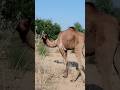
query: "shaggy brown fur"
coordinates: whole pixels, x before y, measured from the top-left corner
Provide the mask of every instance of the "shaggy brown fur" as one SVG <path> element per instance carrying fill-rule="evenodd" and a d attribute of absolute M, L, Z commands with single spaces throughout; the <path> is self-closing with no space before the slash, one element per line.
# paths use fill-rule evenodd
<path fill-rule="evenodd" d="M 67 50 L 73 49 L 75 50 L 75 54 L 78 60 L 80 65 L 82 68 L 82 69 L 85 68 L 85 64 L 84 62 L 86 61 L 82 61 L 81 57 L 82 55 L 82 50 L 84 43 L 84 34 L 75 30 L 75 28 L 71 27 L 66 30 L 59 33 L 58 38 L 54 41 L 50 41 L 47 36 L 46 34 L 43 38 L 42 36 L 43 42 L 49 47 L 53 47 L 51 48 L 56 47 L 58 47 L 60 52 L 64 59 L 64 62 L 66 66 L 65 75 L 64 77 L 67 77 L 68 75 L 67 60 Z M 79 70 L 82 75 L 83 75 L 83 71 L 81 70 Z M 83 77 L 84 79 L 84 76 Z"/>
<path fill-rule="evenodd" d="M 119 25 L 117 19 L 109 15 L 99 11 L 98 12 L 94 5 L 90 4 L 91 3 L 86 3 L 86 43 L 85 41 L 86 47 L 86 54 L 89 53 L 95 52 L 95 60 L 97 64 L 97 66 L 101 73 L 103 82 L 104 90 L 114 90 L 114 88 L 112 86 L 112 82 L 111 77 L 112 79 L 112 73 L 113 59 L 116 47 L 118 44 Z"/>
<path fill-rule="evenodd" d="M 34 41 L 34 34 L 31 30 L 30 32 L 31 26 L 31 20 L 27 18 L 20 20 L 16 28 L 16 29 L 19 33 L 21 39 L 23 43 L 25 43 L 30 47 L 34 49 L 35 48 Z"/>

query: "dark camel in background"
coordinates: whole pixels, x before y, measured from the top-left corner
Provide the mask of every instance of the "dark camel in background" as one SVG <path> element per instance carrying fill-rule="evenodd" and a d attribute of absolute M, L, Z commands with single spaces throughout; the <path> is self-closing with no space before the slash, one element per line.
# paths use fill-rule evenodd
<path fill-rule="evenodd" d="M 85 66 L 85 61 L 81 58 L 82 56 L 82 50 L 84 43 L 84 34 L 80 32 L 76 31 L 74 27 L 71 27 L 66 30 L 61 32 L 60 32 L 57 39 L 52 41 L 48 39 L 48 36 L 47 35 L 43 35 L 42 39 L 43 39 L 44 44 L 48 46 L 48 47 L 55 48 L 53 47 L 58 47 L 60 52 L 64 59 L 64 64 L 66 65 L 65 74 L 64 72 L 64 77 L 67 77 L 68 76 L 68 72 L 67 61 L 68 63 L 67 56 L 67 51 L 73 49 L 74 49 L 75 53 L 76 56 L 80 65 L 80 67 L 76 70 L 78 70 L 82 77 L 82 79 L 86 80 L 85 79 L 85 76 L 83 70 L 84 72 Z M 73 81 L 75 81 L 74 79 Z"/>
<path fill-rule="evenodd" d="M 116 69 L 114 61 L 114 57 L 116 52 L 116 49 L 119 43 L 119 31 L 120 29 L 119 24 L 116 18 L 112 16 L 102 12 L 98 11 L 94 4 L 88 2 L 85 4 L 86 10 L 86 29 L 85 40 L 86 38 L 85 45 L 86 43 L 86 48 L 85 50 L 86 54 L 95 52 L 95 59 L 97 67 L 100 72 L 102 77 L 102 81 L 104 90 L 117 90 L 112 87 L 113 86 L 112 81 L 112 75 L 113 65 L 115 68 Z"/>
<path fill-rule="evenodd" d="M 33 26 L 31 22 L 32 22 L 30 18 L 23 18 L 25 19 L 21 19 L 18 23 L 16 27 L 16 29 L 18 32 L 21 39 L 23 43 L 25 43 L 30 47 L 33 49 L 35 49 L 35 39 L 34 41 L 35 36 L 33 32 L 31 31 L 32 27 Z"/>

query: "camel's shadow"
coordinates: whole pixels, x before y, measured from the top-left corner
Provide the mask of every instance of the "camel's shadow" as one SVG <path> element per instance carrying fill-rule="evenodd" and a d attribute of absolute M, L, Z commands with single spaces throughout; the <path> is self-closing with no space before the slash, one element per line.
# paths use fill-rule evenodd
<path fill-rule="evenodd" d="M 60 64 L 64 64 L 64 62 L 58 60 L 54 60 L 55 63 Z"/>
<path fill-rule="evenodd" d="M 85 90 L 102 90 L 104 89 L 99 86 L 94 84 L 93 84 L 86 84 Z M 73 61 L 68 61 L 67 66 L 69 69 L 72 68 L 78 69 L 79 68 L 79 64 L 77 62 Z M 57 60 L 56 60 L 53 62 L 60 64 L 64 64 L 64 62 Z M 81 75 L 82 74 L 78 74 L 78 76 L 77 76 L 75 81 L 79 80 L 78 79 Z"/>
<path fill-rule="evenodd" d="M 66 66 L 67 66 L 68 71 L 72 70 L 72 68 L 76 69 L 77 71 L 79 68 L 79 64 L 77 62 L 73 61 L 68 61 Z M 63 64 L 65 63 L 58 60 L 56 60 L 54 62 L 59 64 Z M 76 78 L 75 80 L 76 82 L 81 75 L 80 73 L 79 73 Z"/>
<path fill-rule="evenodd" d="M 73 61 L 68 61 L 67 63 L 67 67 L 71 68 L 75 67 L 77 70 L 79 67 L 79 66 L 77 62 Z M 58 60 L 54 60 L 55 63 L 60 64 L 64 64 L 64 62 Z"/>

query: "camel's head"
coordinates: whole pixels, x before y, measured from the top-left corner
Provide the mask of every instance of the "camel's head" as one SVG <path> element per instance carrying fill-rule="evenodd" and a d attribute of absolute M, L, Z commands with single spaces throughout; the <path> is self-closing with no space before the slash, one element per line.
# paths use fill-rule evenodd
<path fill-rule="evenodd" d="M 43 30 L 41 37 L 44 41 L 45 40 L 49 37 L 48 36 L 46 33 L 45 34 Z"/>
<path fill-rule="evenodd" d="M 16 27 L 16 29 L 18 32 L 22 41 L 25 42 L 26 42 L 26 39 L 27 35 L 31 28 L 31 20 L 28 18 L 23 18 L 25 19 L 21 19 L 18 23 Z"/>

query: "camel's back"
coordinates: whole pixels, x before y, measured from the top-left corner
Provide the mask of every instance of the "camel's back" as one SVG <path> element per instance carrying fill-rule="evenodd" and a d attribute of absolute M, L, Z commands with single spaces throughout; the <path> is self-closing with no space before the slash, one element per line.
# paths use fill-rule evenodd
<path fill-rule="evenodd" d="M 64 31 L 59 34 L 59 42 L 62 42 L 65 47 L 66 48 L 67 48 L 71 49 L 75 47 L 75 45 L 82 41 L 83 41 L 84 35 L 84 34 L 77 31 L 73 29 L 68 29 Z"/>
<path fill-rule="evenodd" d="M 61 34 L 63 39 L 66 40 L 70 40 L 75 38 L 76 31 L 71 29 L 70 29 L 63 31 Z"/>

